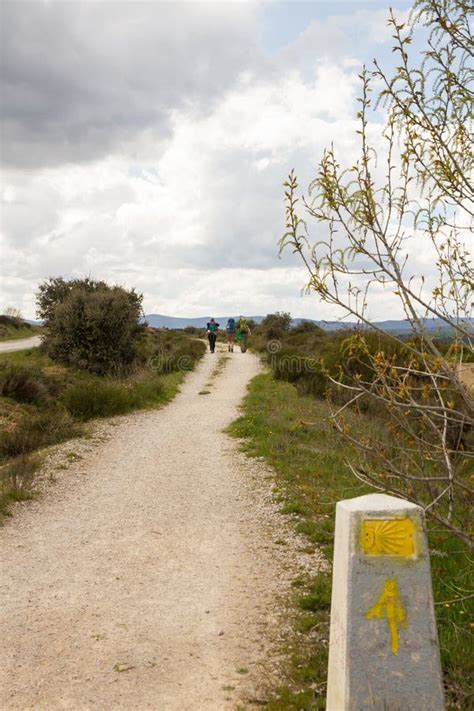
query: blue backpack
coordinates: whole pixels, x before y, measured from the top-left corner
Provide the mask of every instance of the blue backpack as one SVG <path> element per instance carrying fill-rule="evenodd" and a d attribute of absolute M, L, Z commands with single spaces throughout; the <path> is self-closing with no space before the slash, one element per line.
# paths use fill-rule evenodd
<path fill-rule="evenodd" d="M 235 319 L 233 318 L 229 318 L 227 322 L 226 329 L 226 330 L 228 333 L 232 333 L 236 331 Z"/>

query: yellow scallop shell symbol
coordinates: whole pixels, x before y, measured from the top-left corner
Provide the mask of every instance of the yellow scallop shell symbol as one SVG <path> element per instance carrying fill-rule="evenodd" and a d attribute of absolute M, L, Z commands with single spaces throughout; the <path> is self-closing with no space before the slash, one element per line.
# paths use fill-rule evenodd
<path fill-rule="evenodd" d="M 408 518 L 403 519 L 393 519 L 389 520 L 373 519 L 367 519 L 363 521 L 361 541 L 364 552 L 368 555 L 378 555 L 401 556 L 408 557 L 414 555 L 415 551 L 415 527 L 413 521 Z"/>

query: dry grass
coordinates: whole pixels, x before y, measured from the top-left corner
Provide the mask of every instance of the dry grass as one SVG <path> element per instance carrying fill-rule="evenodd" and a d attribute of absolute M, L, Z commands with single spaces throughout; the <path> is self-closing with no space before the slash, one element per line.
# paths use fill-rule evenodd
<path fill-rule="evenodd" d="M 464 363 L 459 366 L 459 376 L 461 380 L 470 390 L 474 390 L 474 363 Z"/>
<path fill-rule="evenodd" d="M 30 499 L 32 496 L 32 490 L 35 472 L 40 466 L 40 458 L 23 455 L 18 457 L 7 465 L 0 467 L 0 521 L 10 513 L 10 507 L 13 503 Z"/>

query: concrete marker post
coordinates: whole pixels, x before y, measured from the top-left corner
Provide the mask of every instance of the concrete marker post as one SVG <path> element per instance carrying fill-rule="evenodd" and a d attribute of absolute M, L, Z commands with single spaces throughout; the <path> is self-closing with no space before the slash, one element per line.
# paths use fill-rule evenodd
<path fill-rule="evenodd" d="M 443 686 L 433 602 L 429 556 L 422 508 L 404 500 L 382 494 L 373 494 L 342 501 L 337 504 L 331 612 L 327 698 L 327 711 L 444 711 Z"/>

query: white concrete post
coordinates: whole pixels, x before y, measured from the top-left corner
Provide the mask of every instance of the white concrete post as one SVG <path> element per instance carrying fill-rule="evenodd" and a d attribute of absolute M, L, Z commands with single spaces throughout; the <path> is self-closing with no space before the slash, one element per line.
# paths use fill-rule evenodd
<path fill-rule="evenodd" d="M 381 494 L 373 494 L 339 502 L 336 509 L 336 522 L 328 672 L 327 711 L 443 711 L 444 704 L 441 669 L 433 602 L 429 559 L 423 511 L 420 507 L 404 500 Z"/>

